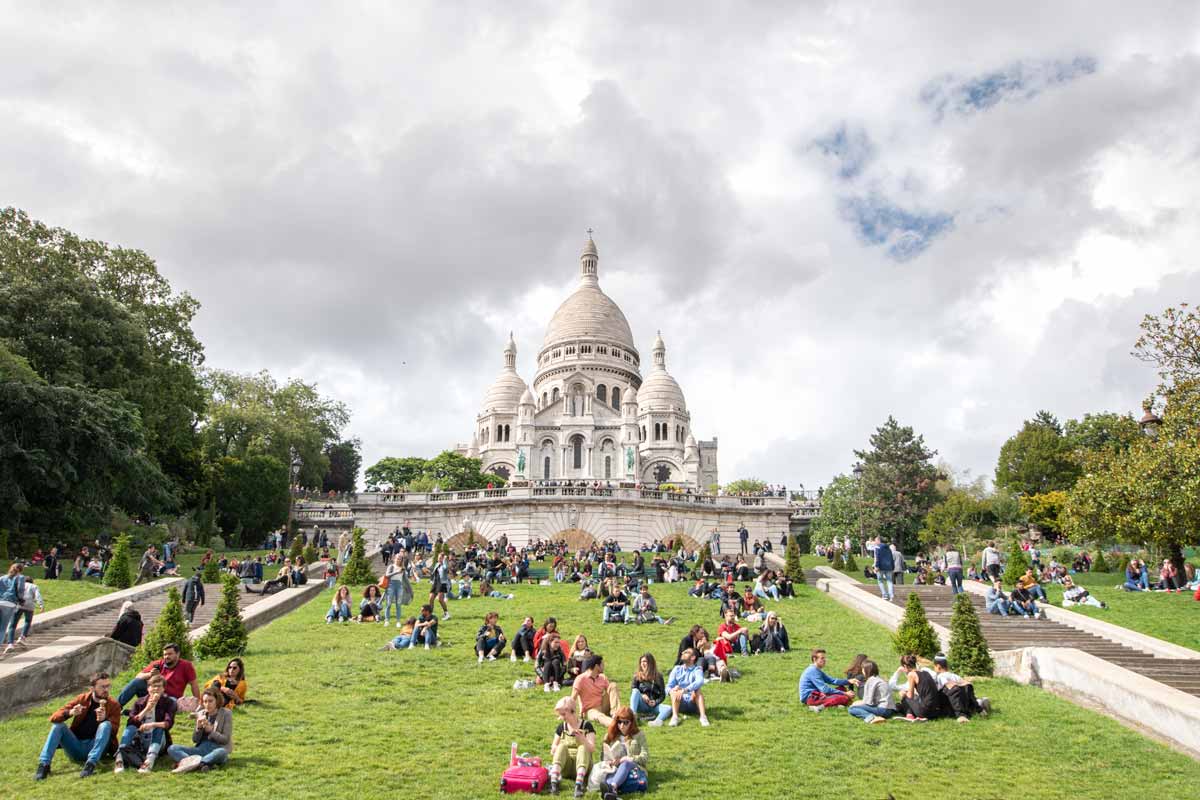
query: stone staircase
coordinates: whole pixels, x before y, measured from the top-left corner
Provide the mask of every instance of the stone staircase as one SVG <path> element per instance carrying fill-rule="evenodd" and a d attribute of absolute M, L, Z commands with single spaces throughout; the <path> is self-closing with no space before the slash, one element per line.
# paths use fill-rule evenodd
<path fill-rule="evenodd" d="M 987 613 L 983 597 L 969 593 L 980 619 L 982 631 L 992 652 L 1029 647 L 1068 647 L 1077 649 L 1194 696 L 1200 697 L 1200 660 L 1161 658 L 1055 621 L 1022 618 L 1018 616 L 1003 617 Z M 948 586 L 896 585 L 894 589 L 894 603 L 905 606 L 909 594 L 916 592 L 920 598 L 930 621 L 949 629 L 954 597 Z M 876 586 L 863 583 L 864 590 L 877 593 Z M 811 582 L 821 575 L 814 573 L 808 577 Z"/>
<path fill-rule="evenodd" d="M 107 636 L 112 630 L 119 616 L 119 606 L 83 612 L 78 616 L 47 625 L 34 627 L 26 641 L 28 646 L 25 650 L 30 651 L 42 646 L 49 645 L 65 637 L 88 637 Z M 134 607 L 141 613 L 145 634 L 151 630 L 167 601 L 168 593 L 165 588 L 152 594 L 141 597 L 134 601 Z M 198 628 L 212 620 L 223 588 L 220 584 L 205 584 L 206 604 L 197 608 L 192 628 Z M 239 603 L 243 607 L 261 598 L 257 595 L 239 593 Z M 6 660 L 17 659 L 20 651 L 14 651 Z"/>

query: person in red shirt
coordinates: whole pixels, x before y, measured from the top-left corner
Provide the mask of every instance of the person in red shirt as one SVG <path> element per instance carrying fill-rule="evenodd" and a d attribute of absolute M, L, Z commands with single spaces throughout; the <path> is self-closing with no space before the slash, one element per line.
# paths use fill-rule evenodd
<path fill-rule="evenodd" d="M 198 700 L 201 694 L 195 670 L 192 663 L 181 658 L 179 646 L 171 642 L 163 647 L 162 658 L 149 664 L 122 689 L 117 700 L 122 708 L 135 696 L 144 698 L 148 693 L 147 678 L 156 673 L 162 676 L 164 683 L 164 692 L 167 696 L 177 700 L 183 697 L 185 689 L 190 687 L 192 696 Z"/>

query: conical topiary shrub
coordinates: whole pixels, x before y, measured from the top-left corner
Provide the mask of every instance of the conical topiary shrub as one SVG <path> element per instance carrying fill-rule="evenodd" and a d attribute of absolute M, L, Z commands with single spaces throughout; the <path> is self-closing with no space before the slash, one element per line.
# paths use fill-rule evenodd
<path fill-rule="evenodd" d="M 957 595 L 954 602 L 950 625 L 950 645 L 948 657 L 952 670 L 963 676 L 992 676 L 994 671 L 994 663 L 989 651 L 988 644 L 982 633 L 979 619 L 972 601 L 970 593 L 964 592 Z"/>
<path fill-rule="evenodd" d="M 222 595 L 216 609 L 215 614 L 204 635 L 196 643 L 196 652 L 203 658 L 214 658 L 227 659 L 244 654 L 248 641 L 248 634 L 243 621 L 239 604 L 240 584 L 237 578 L 230 574 L 222 576 Z"/>
<path fill-rule="evenodd" d="M 1020 542 L 1014 539 L 1009 552 L 1007 564 L 1003 576 L 1004 585 L 1013 586 L 1018 579 L 1024 576 L 1025 572 L 1031 565 L 1028 556 L 1020 546 Z"/>
<path fill-rule="evenodd" d="M 133 585 L 132 566 L 130 562 L 130 556 L 131 540 L 128 534 L 123 534 L 118 537 L 102 579 L 102 584 L 118 589 L 126 589 Z"/>
<path fill-rule="evenodd" d="M 899 627 L 892 637 L 894 650 L 899 655 L 912 653 L 931 660 L 940 649 L 939 637 L 928 620 L 916 591 L 909 593 L 904 617 Z"/>
<path fill-rule="evenodd" d="M 167 644 L 173 643 L 179 646 L 182 659 L 193 660 L 193 646 L 188 636 L 189 628 L 184 617 L 180 593 L 176 586 L 171 586 L 168 590 L 168 600 L 158 617 L 153 628 L 145 637 L 133 657 L 133 663 L 139 669 L 148 663 L 161 657 L 162 648 Z"/>
<path fill-rule="evenodd" d="M 343 573 L 342 582 L 349 586 L 363 586 L 376 582 L 376 577 L 371 568 L 370 563 L 366 556 L 366 550 L 363 536 L 364 530 L 356 526 L 353 530 L 353 540 L 352 553 Z"/>
<path fill-rule="evenodd" d="M 801 561 L 801 554 L 797 537 L 793 535 L 788 537 L 788 542 L 786 550 L 786 557 L 784 573 L 789 578 L 795 583 L 806 583 L 803 565 Z"/>
<path fill-rule="evenodd" d="M 1092 563 L 1091 568 L 1091 572 L 1105 573 L 1109 573 L 1109 566 L 1104 556 L 1103 550 L 1098 549 L 1096 556 Z"/>

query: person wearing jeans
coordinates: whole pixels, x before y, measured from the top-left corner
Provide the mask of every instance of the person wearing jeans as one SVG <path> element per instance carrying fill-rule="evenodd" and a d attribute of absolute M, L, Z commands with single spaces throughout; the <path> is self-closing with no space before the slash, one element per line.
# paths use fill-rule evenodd
<path fill-rule="evenodd" d="M 35 780 L 42 780 L 49 775 L 51 762 L 57 750 L 60 746 L 71 760 L 85 764 L 80 773 L 81 778 L 92 776 L 100 759 L 110 748 L 113 733 L 121 721 L 121 706 L 110 697 L 111 679 L 107 673 L 99 672 L 91 676 L 89 689 L 64 705 L 49 718 L 52 726 L 39 757 Z"/>
<path fill-rule="evenodd" d="M 876 572 L 877 581 L 879 586 L 882 599 L 889 601 L 893 599 L 893 588 L 892 575 L 895 564 L 890 546 L 882 542 L 880 538 L 876 537 L 875 555 L 873 566 Z"/>

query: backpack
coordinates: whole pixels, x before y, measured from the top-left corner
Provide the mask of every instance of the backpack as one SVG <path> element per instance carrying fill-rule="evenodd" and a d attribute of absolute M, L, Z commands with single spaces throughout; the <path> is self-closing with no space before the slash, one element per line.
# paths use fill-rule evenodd
<path fill-rule="evenodd" d="M 503 774 L 500 780 L 500 791 L 504 793 L 515 793 L 519 792 L 538 794 L 549 785 L 549 774 L 547 769 L 543 767 L 540 758 L 531 757 L 526 754 L 517 756 L 517 745 L 514 741 L 511 747 L 510 756 L 510 764 Z"/>

